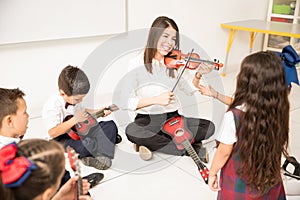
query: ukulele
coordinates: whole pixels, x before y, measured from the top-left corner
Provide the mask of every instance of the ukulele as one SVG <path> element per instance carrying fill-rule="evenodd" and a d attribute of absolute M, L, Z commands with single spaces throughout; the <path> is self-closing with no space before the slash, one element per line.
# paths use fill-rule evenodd
<path fill-rule="evenodd" d="M 182 117 L 181 116 L 177 116 L 170 119 L 165 122 L 163 126 L 163 131 L 172 137 L 176 145 L 179 150 L 185 149 L 196 164 L 201 175 L 206 184 L 208 184 L 208 179 L 209 171 L 207 167 L 202 162 L 192 146 L 191 143 L 195 142 L 194 141 L 191 134 L 184 128 L 184 121 Z"/>
<path fill-rule="evenodd" d="M 98 124 L 97 120 L 99 117 L 103 117 L 105 114 L 105 110 L 115 111 L 119 109 L 115 104 L 113 104 L 100 110 L 92 114 L 91 114 L 87 112 L 88 116 L 88 118 L 87 120 L 83 122 L 79 122 L 72 127 L 71 128 L 67 133 L 73 140 L 80 140 L 80 136 L 78 135 L 87 135 L 90 129 L 94 127 Z M 73 115 L 69 115 L 65 117 L 64 121 L 66 121 L 73 117 Z"/>
<path fill-rule="evenodd" d="M 75 200 L 79 200 L 79 196 L 83 194 L 82 178 L 81 175 L 80 166 L 79 162 L 78 155 L 74 149 L 72 147 L 68 146 L 67 147 L 67 151 L 68 157 L 71 167 L 74 172 L 75 175 L 79 177 L 76 184 L 75 191 Z"/>

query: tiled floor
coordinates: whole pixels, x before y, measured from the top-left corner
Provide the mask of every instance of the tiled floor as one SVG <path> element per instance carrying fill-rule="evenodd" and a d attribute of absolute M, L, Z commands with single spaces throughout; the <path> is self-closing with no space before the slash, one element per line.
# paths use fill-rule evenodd
<path fill-rule="evenodd" d="M 196 199 L 216 199 L 216 193 L 212 192 L 204 182 L 201 177 L 195 165 L 190 157 L 179 157 L 167 155 L 159 153 L 154 153 L 154 158 L 149 161 L 144 161 L 139 158 L 138 153 L 134 152 L 131 143 L 123 135 L 123 142 L 117 146 L 115 158 L 111 169 L 104 171 L 105 177 L 102 183 L 90 191 L 94 199 L 106 199 L 110 200 L 129 199 L 133 200 L 174 199 Z M 300 147 L 297 143 L 300 138 L 300 87 L 295 85 L 290 96 L 291 104 L 291 143 L 290 147 L 292 155 L 296 156 L 297 159 L 300 160 Z M 209 113 L 202 113 L 202 117 L 212 117 L 210 113 L 216 113 L 215 111 L 211 112 L 212 107 L 216 107 L 221 106 L 213 104 L 211 98 L 204 97 L 202 100 L 200 97 L 198 108 L 205 108 L 200 111 Z M 234 90 L 236 71 L 228 72 L 227 76 L 221 78 L 223 83 L 226 94 L 232 94 Z M 214 144 L 210 139 L 206 145 L 210 153 L 210 159 L 215 153 Z M 300 197 L 290 196 L 287 199 L 300 199 Z M 98 170 L 90 169 L 83 172 L 87 173 Z M 214 117 L 215 121 L 218 121 L 219 117 Z M 190 109 L 196 109 L 192 105 Z M 119 129 L 123 130 L 124 126 Z M 217 77 L 209 77 L 213 79 Z M 121 134 L 125 134 L 122 130 Z M 208 163 L 208 167 L 212 163 Z M 185 111 L 188 112 L 188 107 Z"/>
<path fill-rule="evenodd" d="M 111 168 L 102 172 L 105 176 L 103 181 L 97 186 L 89 191 L 95 200 L 119 200 L 123 199 L 138 200 L 169 199 L 177 200 L 184 199 L 194 200 L 203 199 L 207 200 L 216 199 L 216 193 L 211 191 L 201 178 L 196 166 L 190 157 L 182 156 L 184 157 L 172 156 L 160 153 L 154 153 L 153 159 L 149 161 L 144 161 L 140 159 L 138 153 L 134 152 L 131 142 L 129 142 L 124 134 L 124 125 L 120 125 L 119 129 L 123 139 L 122 143 L 117 145 L 115 157 Z M 290 97 L 291 106 L 290 131 L 290 153 L 300 160 L 300 145 L 298 145 L 300 138 L 300 87 L 294 84 Z M 224 105 L 208 97 L 200 97 L 197 101 L 197 105 L 186 106 L 184 110 L 188 114 L 196 111 L 200 113 L 199 116 L 209 118 L 218 125 L 226 108 Z M 234 91 L 237 69 L 228 72 L 226 77 L 221 77 L 216 74 L 207 77 L 206 81 L 213 84 L 216 79 L 221 80 L 221 84 L 215 86 L 227 94 L 231 95 Z M 210 158 L 212 159 L 215 151 L 213 139 L 206 141 L 206 146 L 209 150 Z M 86 175 L 99 170 L 90 167 L 82 166 L 82 175 Z M 291 185 L 300 188 L 300 181 L 288 182 L 290 187 Z M 288 199 L 300 199 L 300 196 L 288 196 Z M 35 123 L 41 125 L 36 121 L 32 121 L 32 126 Z M 209 167 L 211 162 L 206 165 Z"/>

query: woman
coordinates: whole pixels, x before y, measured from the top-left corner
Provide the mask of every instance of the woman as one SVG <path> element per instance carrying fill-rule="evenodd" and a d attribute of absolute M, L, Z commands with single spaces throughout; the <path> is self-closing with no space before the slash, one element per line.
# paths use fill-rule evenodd
<path fill-rule="evenodd" d="M 164 62 L 164 57 L 174 49 L 179 49 L 179 30 L 175 22 L 171 19 L 164 16 L 160 16 L 154 20 L 150 29 L 146 46 L 142 55 L 141 54 L 132 61 L 129 68 L 130 72 L 130 79 L 123 91 L 129 98 L 122 98 L 127 100 L 127 106 L 129 110 L 136 111 L 137 114 L 133 122 L 126 127 L 126 135 L 129 140 L 134 143 L 135 150 L 139 152 L 142 159 L 147 160 L 152 159 L 152 150 L 174 155 L 181 155 L 185 154 L 184 150 L 179 150 L 169 135 L 162 130 L 162 126 L 166 120 L 174 117 L 179 116 L 178 110 L 180 105 L 179 101 L 172 90 L 180 73 L 180 70 L 167 68 Z M 193 146 L 202 160 L 208 163 L 208 155 L 206 149 L 202 146 L 201 141 L 208 138 L 213 135 L 215 127 L 213 123 L 209 120 L 183 117 L 186 127 L 192 136 L 194 141 Z M 187 87 L 188 84 L 184 84 L 179 81 L 178 88 L 189 95 L 194 94 L 194 89 Z M 199 69 L 202 74 L 210 72 L 209 68 Z"/>

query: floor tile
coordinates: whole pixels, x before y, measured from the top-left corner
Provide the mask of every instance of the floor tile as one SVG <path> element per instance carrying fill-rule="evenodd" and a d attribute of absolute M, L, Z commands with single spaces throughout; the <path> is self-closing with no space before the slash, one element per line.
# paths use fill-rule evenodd
<path fill-rule="evenodd" d="M 193 200 L 202 199 L 215 199 L 217 194 L 208 190 L 207 185 L 204 185 L 203 182 L 196 178 L 191 177 L 190 175 L 178 168 L 171 165 L 166 161 L 161 161 L 159 162 L 150 164 L 149 166 L 146 166 L 144 170 L 147 173 L 137 174 L 133 174 L 129 173 L 109 181 L 105 182 L 94 188 L 90 191 L 92 196 L 96 199 L 126 199 L 137 200 L 144 199 L 142 200 L 165 199 L 189 199 Z M 163 165 L 168 165 L 168 167 L 161 169 L 160 166 Z M 157 166 L 159 170 L 153 171 Z"/>

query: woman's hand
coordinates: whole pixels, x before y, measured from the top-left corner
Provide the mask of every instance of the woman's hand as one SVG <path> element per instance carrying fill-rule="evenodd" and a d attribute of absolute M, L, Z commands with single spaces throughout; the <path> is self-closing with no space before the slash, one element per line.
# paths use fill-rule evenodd
<path fill-rule="evenodd" d="M 198 73 L 202 74 L 201 75 L 210 73 L 214 68 L 214 66 L 212 65 L 210 65 L 206 63 L 201 63 L 198 69 Z"/>
<path fill-rule="evenodd" d="M 172 100 L 174 100 L 174 93 L 169 91 L 170 92 L 165 92 L 160 94 L 160 95 L 155 97 L 156 104 L 160 105 L 165 106 L 169 105 Z"/>
<path fill-rule="evenodd" d="M 195 76 L 192 81 L 193 85 L 197 88 L 199 89 L 199 85 L 200 81 L 202 75 L 201 74 L 200 78 L 198 78 Z"/>

